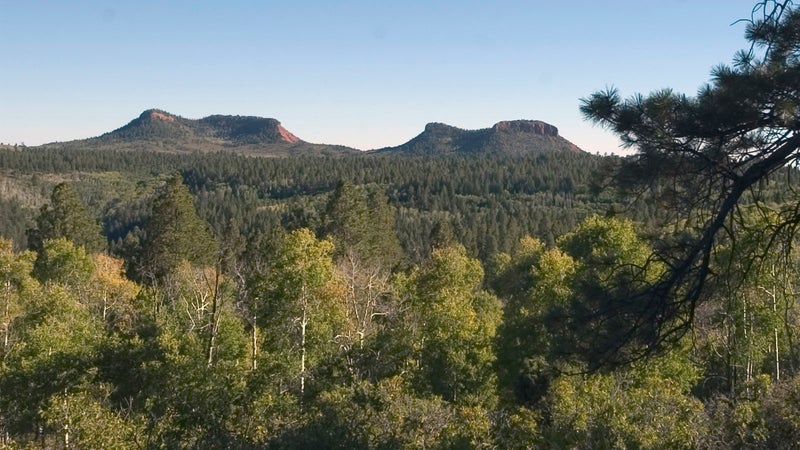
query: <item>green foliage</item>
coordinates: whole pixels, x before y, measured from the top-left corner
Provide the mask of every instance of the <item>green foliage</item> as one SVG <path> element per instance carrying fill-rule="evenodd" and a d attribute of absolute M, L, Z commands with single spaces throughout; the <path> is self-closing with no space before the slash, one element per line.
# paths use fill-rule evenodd
<path fill-rule="evenodd" d="M 332 259 L 333 245 L 329 240 L 318 240 L 309 229 L 299 229 L 285 236 L 272 259 L 266 277 L 258 281 L 252 295 L 259 299 L 256 312 L 266 346 L 274 353 L 275 363 L 282 362 L 288 381 L 302 392 L 309 372 L 318 369 L 320 364 L 339 348 L 336 341 L 345 325 L 345 307 L 343 303 L 344 291 L 342 281 L 336 272 Z"/>
<path fill-rule="evenodd" d="M 630 221 L 591 216 L 573 231 L 558 239 L 558 247 L 544 250 L 540 242 L 524 240 L 513 258 L 508 257 L 496 279 L 501 282 L 512 277 L 517 282 L 498 286 L 506 301 L 498 348 L 498 369 L 504 398 L 534 407 L 544 396 L 550 382 L 560 369 L 595 365 L 605 356 L 601 351 L 623 340 L 616 333 L 626 329 L 619 324 L 628 320 L 638 320 L 637 305 L 624 305 L 617 299 L 626 298 L 618 293 L 648 283 L 658 266 L 647 262 L 651 250 L 636 234 Z"/>
<path fill-rule="evenodd" d="M 323 235 L 331 235 L 337 248 L 340 253 L 346 249 L 359 253 L 369 250 L 361 247 L 366 245 L 366 237 L 369 232 L 370 226 L 368 215 L 369 215 L 365 192 L 360 188 L 348 182 L 341 182 L 334 191 L 326 207 L 325 222 L 323 229 Z"/>
<path fill-rule="evenodd" d="M 623 99 L 614 87 L 598 92 L 583 100 L 582 111 L 587 118 L 612 130 L 628 146 L 636 149 L 636 155 L 626 160 L 617 174 L 617 185 L 638 192 L 649 192 L 680 220 L 689 220 L 691 225 L 675 231 L 677 245 L 663 245 L 659 257 L 668 263 L 668 268 L 652 286 L 629 292 L 628 298 L 649 299 L 649 305 L 640 311 L 656 326 L 644 327 L 634 320 L 627 331 L 633 352 L 642 355 L 667 344 L 674 344 L 692 328 L 697 309 L 707 299 L 717 272 L 712 269 L 713 257 L 718 245 L 730 238 L 736 240 L 748 219 L 739 209 L 750 202 L 762 207 L 770 206 L 769 181 L 779 173 L 793 172 L 800 152 L 800 61 L 798 57 L 800 10 L 791 0 L 766 0 L 756 2 L 747 21 L 746 49 L 736 54 L 731 65 L 719 65 L 712 69 L 712 79 L 692 97 L 664 89 Z M 796 190 L 787 189 L 781 214 L 760 250 L 768 251 L 773 244 L 790 249 L 800 217 Z M 760 257 L 760 251 L 740 256 L 745 264 L 756 263 Z"/>
<path fill-rule="evenodd" d="M 49 281 L 77 286 L 87 282 L 94 272 L 94 265 L 91 257 L 82 246 L 77 246 L 65 238 L 58 238 L 50 240 L 45 240 L 34 265 L 34 274 L 41 282 Z"/>
<path fill-rule="evenodd" d="M 533 448 L 539 446 L 540 436 L 539 424 L 541 420 L 540 412 L 523 407 L 516 407 L 512 409 L 502 409 L 497 411 L 496 414 L 494 434 L 497 447 L 519 450 Z"/>
<path fill-rule="evenodd" d="M 766 448 L 789 448 L 800 440 L 800 402 L 800 379 L 797 375 L 783 382 L 777 384 L 770 390 L 769 394 L 763 401 L 763 411 L 762 415 L 767 431 Z"/>
<path fill-rule="evenodd" d="M 79 246 L 83 246 L 90 253 L 103 251 L 106 247 L 106 238 L 102 235 L 100 225 L 92 218 L 88 214 L 77 194 L 69 184 L 61 183 L 54 187 L 51 198 L 51 204 L 43 206 L 36 220 L 37 228 L 28 231 L 28 244 L 32 250 L 41 251 L 45 240 L 51 239 L 64 238 L 71 241 Z"/>
<path fill-rule="evenodd" d="M 369 191 L 365 187 L 356 186 L 348 182 L 341 182 L 334 191 L 326 208 L 322 230 L 323 234 L 331 237 L 335 245 L 337 259 L 341 259 L 345 252 L 350 252 L 357 259 L 368 265 L 390 267 L 398 262 L 403 255 L 397 236 L 394 212 L 381 188 L 371 185 Z"/>
<path fill-rule="evenodd" d="M 530 404 L 544 395 L 546 379 L 543 375 L 545 350 L 548 336 L 542 317 L 547 304 L 543 299 L 558 302 L 558 298 L 569 296 L 569 290 L 564 284 L 564 280 L 573 270 L 574 262 L 557 249 L 545 250 L 541 241 L 528 237 L 522 239 L 513 255 L 503 254 L 497 256 L 496 263 L 497 274 L 492 284 L 495 291 L 504 300 L 503 321 L 498 329 L 497 350 L 497 369 L 501 398 L 508 401 Z"/>
<path fill-rule="evenodd" d="M 785 99 L 762 110 L 781 116 L 780 128 L 743 134 L 715 148 L 706 137 L 666 149 L 673 125 L 735 124 L 754 106 L 698 111 L 693 106 L 715 104 L 724 89 L 702 94 L 696 104 L 663 92 L 630 104 L 608 104 L 604 114 L 622 111 L 634 126 L 626 136 L 644 145 L 647 158 L 632 160 L 573 153 L 417 157 L 376 154 L 335 157 L 248 158 L 227 153 L 174 155 L 146 151 L 166 148 L 189 136 L 198 152 L 215 148 L 206 138 L 229 140 L 242 152 L 276 136 L 272 121 L 227 117 L 159 122 L 148 116 L 92 143 L 98 150 L 65 146 L 1 152 L 0 234 L 18 237 L 20 225 L 58 183 L 49 206 L 43 209 L 32 237 L 83 222 L 55 240 L 41 239 L 37 253 L 14 253 L 10 242 L 0 240 L 0 440 L 10 446 L 133 448 L 790 448 L 798 443 L 798 386 L 800 312 L 796 302 L 798 262 L 795 252 L 773 250 L 794 244 L 790 219 L 797 214 L 790 188 L 798 174 L 793 168 L 759 182 L 757 195 L 739 199 L 758 208 L 740 207 L 734 220 L 725 221 L 729 237 L 710 235 L 709 269 L 714 290 L 695 311 L 694 343 L 620 367 L 603 364 L 637 354 L 628 344 L 658 347 L 660 334 L 676 316 L 656 297 L 636 295 L 663 284 L 678 258 L 655 259 L 643 235 L 663 235 L 670 199 L 691 200 L 700 192 L 731 192 L 750 169 L 761 164 L 744 144 L 785 138 L 795 102 Z M 515 152 L 530 143 L 489 129 L 476 133 L 434 125 L 408 151 L 461 153 L 489 144 Z M 653 184 L 655 191 L 632 202 L 600 187 L 604 168 L 638 161 L 687 183 Z M 718 87 L 733 86 L 758 101 L 769 80 L 744 68 L 739 74 L 722 71 Z M 684 234 L 659 243 L 659 249 L 685 249 L 694 225 L 707 225 L 708 210 L 699 210 L 672 227 Z M 95 253 L 77 231 L 97 232 L 85 209 L 103 220 L 113 257 Z M 266 149 L 285 153 L 322 150 L 307 143 Z M 790 42 L 793 28 L 768 26 L 777 41 Z M 688 159 L 661 158 L 665 152 L 690 148 Z M 148 284 L 144 288 L 124 277 L 125 265 Z M 651 181 L 655 172 L 632 171 L 634 176 Z M 713 173 L 712 180 L 694 180 L 696 173 Z M 141 137 L 146 148 L 129 151 Z"/>
<path fill-rule="evenodd" d="M 152 214 L 145 227 L 146 238 L 143 245 L 143 266 L 140 270 L 143 278 L 161 279 L 174 270 L 185 260 L 197 265 L 212 265 L 216 260 L 217 253 L 216 242 L 208 230 L 208 226 L 197 214 L 187 187 L 183 184 L 180 176 L 174 176 L 168 180 L 162 191 L 153 202 Z"/>
<path fill-rule="evenodd" d="M 594 216 L 588 218 L 573 231 L 558 239 L 558 247 L 565 252 L 564 257 L 555 259 L 548 275 L 543 275 L 545 291 L 534 288 L 535 293 L 548 295 L 550 299 L 542 299 L 550 304 L 545 317 L 551 336 L 552 352 L 562 358 L 578 357 L 593 367 L 624 356 L 631 342 L 630 328 L 636 328 L 636 335 L 645 339 L 658 333 L 658 325 L 645 313 L 650 306 L 646 299 L 630 295 L 653 283 L 663 271 L 661 265 L 649 260 L 652 251 L 649 245 L 637 236 L 631 221 L 605 218 Z M 566 270 L 560 260 L 566 258 L 574 262 L 573 268 Z M 549 280 L 557 282 L 551 287 Z M 566 286 L 558 286 L 563 281 Z"/>
<path fill-rule="evenodd" d="M 20 201 L 16 199 L 12 199 L 0 198 L 0 209 L 3 213 L 0 217 L 0 234 L 14 242 L 16 248 L 28 248 L 27 241 L 27 230 L 30 227 L 37 212 L 34 208 L 27 207 Z"/>
<path fill-rule="evenodd" d="M 486 411 L 479 408 L 456 408 L 436 396 L 415 396 L 410 388 L 398 377 L 391 377 L 374 384 L 364 382 L 350 387 L 340 388 L 324 393 L 316 404 L 314 420 L 302 427 L 282 437 L 277 446 L 281 448 L 374 448 L 378 449 L 401 448 L 447 448 L 454 449 L 491 448 L 490 425 Z"/>
<path fill-rule="evenodd" d="M 481 289 L 483 271 L 478 261 L 467 256 L 464 247 L 456 246 L 433 250 L 432 260 L 422 266 L 416 277 L 416 295 L 413 306 L 419 325 L 419 356 L 422 367 L 423 385 L 446 400 L 465 405 L 478 404 L 492 406 L 495 400 L 495 382 L 492 366 L 494 362 L 493 340 L 501 317 L 501 307 L 497 298 Z"/>
<path fill-rule="evenodd" d="M 186 332 L 168 318 L 164 316 L 157 341 L 160 357 L 144 366 L 145 380 L 149 381 L 147 385 L 145 412 L 156 420 L 148 424 L 148 431 L 159 447 L 166 448 L 186 447 L 201 448 L 213 448 L 236 447 L 237 436 L 233 433 L 231 423 L 237 419 L 237 407 L 245 394 L 245 361 L 241 359 L 226 359 L 234 355 L 229 354 L 220 357 L 218 362 L 210 367 L 207 363 L 205 341 L 198 333 Z M 241 340 L 237 341 L 229 338 L 228 343 L 242 344 Z"/>
<path fill-rule="evenodd" d="M 628 220 L 619 220 L 602 218 L 598 216 L 591 216 L 585 220 L 573 231 L 559 238 L 558 245 L 563 251 L 586 266 L 596 271 L 609 270 L 618 270 L 623 266 L 644 267 L 651 252 L 641 241 L 634 231 L 632 222 Z M 597 275 L 606 275 L 606 272 L 598 272 Z"/>
<path fill-rule="evenodd" d="M 611 159 L 586 154 L 546 153 L 514 157 L 479 155 L 431 158 L 382 155 L 358 155 L 343 157 L 248 158 L 228 153 L 178 155 L 148 152 L 141 149 L 135 152 L 41 148 L 28 152 L 0 152 L 0 169 L 13 170 L 15 176 L 0 174 L 11 185 L 40 196 L 38 189 L 52 189 L 47 179 L 70 179 L 70 185 L 86 199 L 94 214 L 101 215 L 112 251 L 132 263 L 139 252 L 136 246 L 122 246 L 126 235 L 144 241 L 143 229 L 150 214 L 152 188 L 166 178 L 179 171 L 194 197 L 198 214 L 219 232 L 234 218 L 245 240 L 254 239 L 258 233 L 269 233 L 276 227 L 319 229 L 332 192 L 341 179 L 367 191 L 368 206 L 375 216 L 369 219 L 376 229 L 390 229 L 381 224 L 394 215 L 397 236 L 405 253 L 412 262 L 419 263 L 430 255 L 432 229 L 442 218 L 450 223 L 457 241 L 485 261 L 497 251 L 509 251 L 523 235 L 532 235 L 551 245 L 555 236 L 567 232 L 589 213 L 623 208 L 611 193 L 591 194 L 588 188 L 599 168 Z M 637 205 L 629 212 L 651 223 L 661 211 L 650 205 Z M 560 187 L 565 178 L 571 179 L 574 187 L 570 193 Z M 392 235 L 387 231 L 380 246 L 388 250 Z M 12 236 L 13 230 L 0 229 L 0 235 Z M 389 208 L 377 197 L 385 193 Z"/>
<path fill-rule="evenodd" d="M 3 413 L 7 429 L 19 433 L 31 432 L 42 421 L 40 413 L 52 395 L 75 389 L 91 379 L 91 368 L 100 346 L 104 341 L 103 325 L 92 316 L 89 310 L 68 287 L 50 283 L 41 291 L 32 292 L 23 299 L 23 313 L 18 320 L 19 343 L 16 349 L 5 357 L 5 363 L 0 372 L 0 409 Z"/>
<path fill-rule="evenodd" d="M 99 400 L 86 391 L 74 394 L 61 394 L 51 397 L 42 414 L 46 424 L 58 434 L 64 447 L 95 449 L 125 449 L 144 446 L 145 440 L 143 424 L 141 420 L 126 418 L 113 410 L 99 398 Z"/>
<path fill-rule="evenodd" d="M 770 381 L 769 376 L 763 375 L 752 379 L 748 384 L 750 398 L 734 401 L 723 396 L 716 397 L 708 402 L 707 409 L 710 425 L 710 433 L 704 437 L 702 444 L 709 448 L 789 449 L 795 447 L 800 437 L 800 411 L 798 407 L 800 396 L 800 382 L 797 376 L 774 383 Z"/>
<path fill-rule="evenodd" d="M 703 426 L 703 405 L 689 394 L 681 384 L 693 384 L 693 379 L 685 380 L 676 379 L 669 373 L 660 373 L 657 367 L 647 364 L 624 371 L 619 371 L 613 374 L 601 374 L 570 376 L 566 375 L 555 379 L 548 395 L 546 411 L 549 415 L 549 426 L 542 431 L 544 442 L 551 446 L 561 448 L 692 448 L 705 433 Z M 697 372 L 687 367 L 688 373 Z M 691 364 L 684 359 L 683 364 Z"/>
<path fill-rule="evenodd" d="M 709 361 L 707 347 L 687 347 L 607 372 L 583 372 L 592 361 L 575 357 L 597 332 L 570 321 L 613 300 L 620 282 L 648 283 L 660 267 L 648 261 L 649 248 L 627 220 L 590 217 L 550 248 L 535 238 L 522 238 L 512 252 L 495 256 L 489 282 L 479 261 L 458 244 L 432 249 L 430 259 L 408 271 L 392 274 L 363 263 L 346 250 L 337 263 L 332 240 L 320 240 L 308 229 L 262 236 L 240 258 L 234 244 L 218 268 L 197 266 L 184 259 L 154 284 L 143 288 L 124 277 L 122 260 L 100 254 L 90 255 L 66 239 L 48 240 L 34 265 L 34 253 L 14 253 L 8 240 L 0 250 L 4 336 L 9 338 L 0 367 L 0 428 L 16 446 L 45 441 L 44 446 L 183 448 L 632 448 L 786 448 L 797 439 L 795 376 L 789 359 L 781 359 L 781 381 L 770 381 L 770 367 L 756 367 L 734 396 L 713 383 L 714 371 L 704 371 L 692 360 Z M 783 323 L 776 322 L 765 302 L 762 317 L 750 315 L 753 348 L 772 356 L 759 342 L 781 325 L 780 344 L 788 356 L 796 326 L 788 283 L 781 297 Z M 733 294 L 741 295 L 778 288 L 791 273 L 753 270 Z M 698 332 L 711 343 L 712 327 Z M 33 271 L 46 282 L 41 285 L 29 275 Z M 736 261 L 733 250 L 718 255 Z M 501 299 L 483 289 L 488 283 Z M 741 297 L 729 297 L 735 306 Z"/>
<path fill-rule="evenodd" d="M 705 362 L 710 381 L 702 394 L 724 391 L 732 398 L 750 398 L 750 384 L 762 374 L 777 380 L 794 372 L 786 369 L 795 366 L 797 358 L 793 335 L 798 323 L 798 304 L 796 300 L 798 255 L 795 249 L 785 252 L 763 251 L 761 247 L 769 244 L 769 235 L 780 220 L 779 214 L 772 209 L 742 208 L 737 238 L 718 243 L 713 260 L 713 268 L 723 274 L 715 284 L 715 288 L 697 314 L 697 345 L 699 357 Z M 762 254 L 754 261 L 752 254 Z"/>
<path fill-rule="evenodd" d="M 38 283 L 31 275 L 33 271 L 36 255 L 32 252 L 26 252 L 18 253 L 13 250 L 11 241 L 0 238 L 0 290 L 4 302 L 2 308 L 3 310 L 8 312 L 19 311 L 21 303 L 20 295 L 25 295 L 27 291 L 34 290 L 38 287 Z M 10 325 L 10 320 L 4 319 L 4 325 Z"/>

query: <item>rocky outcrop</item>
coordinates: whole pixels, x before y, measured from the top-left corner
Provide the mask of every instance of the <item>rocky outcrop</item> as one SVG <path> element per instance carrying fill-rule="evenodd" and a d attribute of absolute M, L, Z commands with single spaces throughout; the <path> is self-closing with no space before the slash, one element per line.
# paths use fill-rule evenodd
<path fill-rule="evenodd" d="M 151 109 L 146 111 L 141 114 L 139 118 L 143 120 L 159 120 L 167 122 L 173 122 L 177 119 L 175 117 L 169 114 L 155 109 Z"/>
<path fill-rule="evenodd" d="M 550 136 L 554 137 L 558 136 L 558 129 L 554 126 L 544 122 L 536 120 L 515 120 L 513 121 L 502 121 L 495 124 L 492 128 L 494 132 L 519 133 L 531 133 L 543 136 Z"/>
<path fill-rule="evenodd" d="M 496 154 L 519 155 L 535 152 L 558 151 L 578 152 L 583 151 L 567 140 L 559 136 L 557 128 L 545 122 L 536 120 L 500 121 L 490 128 L 475 130 L 466 130 L 440 123 L 429 123 L 421 134 L 401 146 L 381 149 L 376 152 L 395 152 L 414 155 L 477 154 Z"/>
<path fill-rule="evenodd" d="M 198 120 L 188 119 L 156 109 L 149 109 L 124 126 L 100 137 L 106 140 L 117 140 L 126 141 L 148 139 L 155 139 L 212 140 L 226 142 L 232 145 L 284 144 L 292 144 L 303 143 L 303 141 L 286 129 L 275 119 L 250 116 L 213 115 Z"/>
<path fill-rule="evenodd" d="M 278 134 L 283 141 L 289 143 L 297 143 L 301 140 L 287 130 L 278 122 L 277 129 Z"/>

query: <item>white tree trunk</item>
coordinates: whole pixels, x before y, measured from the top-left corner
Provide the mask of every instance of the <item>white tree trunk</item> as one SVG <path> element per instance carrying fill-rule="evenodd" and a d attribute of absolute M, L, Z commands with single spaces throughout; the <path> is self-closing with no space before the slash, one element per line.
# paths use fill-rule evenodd
<path fill-rule="evenodd" d="M 305 375 L 306 367 L 305 369 L 306 351 L 306 337 L 307 315 L 305 301 L 304 301 L 302 313 L 301 328 L 301 357 L 300 380 L 300 389 L 301 397 L 304 393 L 305 383 Z"/>
<path fill-rule="evenodd" d="M 253 319 L 252 345 L 252 370 L 256 371 L 257 367 L 257 358 L 258 354 L 257 337 L 257 330 L 256 317 L 254 314 Z"/>

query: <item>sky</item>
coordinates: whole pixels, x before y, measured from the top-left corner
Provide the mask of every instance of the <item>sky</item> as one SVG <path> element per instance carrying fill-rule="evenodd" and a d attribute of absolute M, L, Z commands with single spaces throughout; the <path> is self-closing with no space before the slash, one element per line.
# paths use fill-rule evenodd
<path fill-rule="evenodd" d="M 532 119 L 556 125 L 561 135 L 592 154 L 620 152 L 620 142 L 613 134 L 582 119 L 579 100 L 613 85 L 625 97 L 669 87 L 692 96 L 707 81 L 712 67 L 729 62 L 736 51 L 748 46 L 743 37 L 745 25 L 736 20 L 750 17 L 755 0 L 599 0 L 595 1 L 485 0 L 401 0 L 167 1 L 0 0 L 0 142 L 29 145 L 93 137 L 121 127 L 147 109 L 156 108 L 194 120 L 213 114 L 247 115 L 276 118 L 297 137 L 310 142 L 345 145 L 363 150 L 403 144 L 421 132 L 428 122 L 439 122 L 466 129 L 486 128 L 501 120 Z"/>

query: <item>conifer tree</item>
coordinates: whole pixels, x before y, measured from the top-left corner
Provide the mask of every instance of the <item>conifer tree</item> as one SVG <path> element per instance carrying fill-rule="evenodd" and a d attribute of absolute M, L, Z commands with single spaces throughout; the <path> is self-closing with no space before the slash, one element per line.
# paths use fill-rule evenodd
<path fill-rule="evenodd" d="M 347 253 L 351 253 L 366 264 L 390 267 L 397 263 L 402 257 L 402 251 L 397 234 L 394 211 L 381 187 L 374 184 L 366 187 L 353 185 L 349 182 L 340 182 L 327 205 L 322 234 L 332 237 L 336 248 L 335 256 L 339 258 Z"/>
<path fill-rule="evenodd" d="M 48 239 L 66 238 L 79 246 L 83 246 L 89 253 L 102 252 L 106 247 L 106 240 L 102 233 L 100 225 L 89 215 L 74 189 L 68 183 L 60 183 L 53 189 L 50 204 L 43 206 L 36 220 L 36 228 L 28 230 L 28 242 L 29 248 L 37 252 L 42 250 L 44 241 Z"/>
<path fill-rule="evenodd" d="M 324 236 L 332 236 L 338 255 L 348 249 L 360 253 L 367 234 L 369 225 L 368 208 L 363 189 L 347 181 L 343 181 L 338 184 L 327 206 L 325 216 L 325 223 L 322 230 Z"/>
<path fill-rule="evenodd" d="M 631 300 L 627 304 L 648 304 L 636 313 L 642 316 L 627 329 L 628 355 L 634 357 L 645 355 L 668 344 L 675 344 L 692 326 L 697 306 L 704 300 L 715 275 L 710 269 L 713 253 L 721 234 L 731 232 L 732 224 L 743 225 L 736 211 L 741 204 L 752 199 L 758 204 L 766 181 L 784 167 L 796 167 L 800 152 L 800 35 L 800 9 L 790 0 L 764 0 L 756 3 L 745 32 L 750 48 L 735 55 L 732 66 L 720 65 L 713 69 L 711 83 L 701 87 L 694 98 L 667 89 L 623 99 L 615 88 L 597 92 L 583 100 L 582 111 L 585 117 L 613 131 L 625 145 L 636 150 L 636 155 L 627 160 L 619 172 L 618 179 L 623 185 L 637 190 L 650 188 L 660 199 L 673 205 L 683 219 L 689 218 L 692 226 L 666 245 L 658 255 L 670 269 L 651 287 L 629 293 Z M 799 200 L 795 195 L 781 213 L 782 219 L 764 248 L 745 257 L 756 264 L 760 255 L 781 242 L 788 242 L 800 223 Z M 642 321 L 656 326 L 638 327 Z"/>
<path fill-rule="evenodd" d="M 199 265 L 213 265 L 217 256 L 217 245 L 205 222 L 197 214 L 188 189 L 182 182 L 180 175 L 176 175 L 168 180 L 161 193 L 153 202 L 152 214 L 145 227 L 144 258 L 142 272 L 143 277 L 160 278 L 177 268 L 183 260 Z"/>

